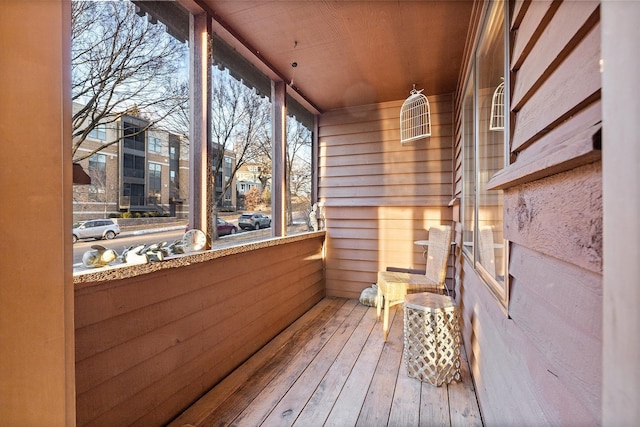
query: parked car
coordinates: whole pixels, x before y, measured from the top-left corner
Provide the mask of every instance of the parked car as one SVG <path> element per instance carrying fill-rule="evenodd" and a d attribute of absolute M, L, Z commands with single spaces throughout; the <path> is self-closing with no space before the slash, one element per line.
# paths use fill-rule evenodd
<path fill-rule="evenodd" d="M 217 230 L 218 236 L 222 236 L 231 234 L 235 234 L 237 232 L 237 228 L 235 225 L 228 222 L 222 219 L 218 218 L 217 221 Z"/>
<path fill-rule="evenodd" d="M 74 224 L 73 232 L 73 241 L 74 243 L 81 239 L 91 238 L 98 239 L 114 239 L 120 232 L 120 228 L 116 221 L 112 219 L 97 219 L 95 220 L 90 220 L 81 222 Z"/>
<path fill-rule="evenodd" d="M 239 227 L 246 230 L 251 229 L 257 230 L 263 228 L 270 227 L 271 223 L 271 218 L 261 213 L 244 213 L 239 217 L 238 224 Z"/>

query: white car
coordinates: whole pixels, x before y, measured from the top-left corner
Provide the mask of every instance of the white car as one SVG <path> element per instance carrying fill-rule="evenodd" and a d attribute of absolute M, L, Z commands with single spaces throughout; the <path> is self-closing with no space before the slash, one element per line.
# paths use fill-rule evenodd
<path fill-rule="evenodd" d="M 92 238 L 100 240 L 101 239 L 114 239 L 120 232 L 120 228 L 116 221 L 112 219 L 98 219 L 94 220 L 84 221 L 74 225 L 73 232 L 73 243 L 77 242 L 80 239 Z"/>
<path fill-rule="evenodd" d="M 261 228 L 265 228 L 270 227 L 271 223 L 271 218 L 261 213 L 245 213 L 240 216 L 238 222 L 238 226 L 243 229 L 247 230 L 252 229 L 257 230 Z"/>

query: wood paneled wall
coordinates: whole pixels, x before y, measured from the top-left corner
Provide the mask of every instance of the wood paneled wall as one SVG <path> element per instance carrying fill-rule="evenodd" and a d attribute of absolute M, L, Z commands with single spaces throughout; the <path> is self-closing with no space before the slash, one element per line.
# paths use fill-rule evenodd
<path fill-rule="evenodd" d="M 488 185 L 504 191 L 504 234 L 511 247 L 509 263 L 510 285 L 509 317 L 505 314 L 469 263 L 464 260 L 460 292 L 464 321 L 464 339 L 471 364 L 484 421 L 488 425 L 601 425 L 602 351 L 602 173 L 600 157 L 601 139 L 599 2 L 559 1 L 513 1 L 511 27 L 512 54 L 511 59 L 512 164 L 496 174 Z M 457 133 L 456 168 L 460 171 L 462 141 Z M 461 173 L 457 173 L 457 188 L 461 191 Z"/>
<path fill-rule="evenodd" d="M 441 224 L 451 224 L 452 216 L 451 212 L 453 159 L 452 94 L 428 95 L 431 109 L 432 136 L 403 146 L 400 142 L 399 127 L 400 109 L 404 100 L 335 111 L 323 114 L 319 121 L 320 176 L 319 199 L 324 206 L 327 234 L 326 267 L 328 295 L 357 298 L 363 289 L 376 282 L 377 272 L 391 266 L 395 267 L 424 269 L 425 265 L 421 247 L 414 245 L 414 241 L 428 239 L 428 227 Z"/>
<path fill-rule="evenodd" d="M 163 425 L 175 417 L 277 334 L 325 296 L 322 252 L 324 236 L 317 235 L 307 238 L 299 236 L 290 242 L 234 254 L 177 268 L 166 269 L 127 279 L 77 285 L 75 293 L 77 424 L 85 426 Z"/>

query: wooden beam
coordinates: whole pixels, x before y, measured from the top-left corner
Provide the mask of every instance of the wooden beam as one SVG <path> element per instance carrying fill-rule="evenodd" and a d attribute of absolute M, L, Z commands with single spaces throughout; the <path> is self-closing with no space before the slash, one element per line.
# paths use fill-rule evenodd
<path fill-rule="evenodd" d="M 210 123 L 211 88 L 210 84 L 211 70 L 211 20 L 206 13 L 190 16 L 190 145 L 189 158 L 190 162 L 189 177 L 190 198 L 189 225 L 191 229 L 198 229 L 209 232 L 211 202 L 212 195 L 208 189 L 208 179 L 211 170 Z"/>
<path fill-rule="evenodd" d="M 272 191 L 271 195 L 272 209 L 272 232 L 273 236 L 286 236 L 285 196 L 285 168 L 286 138 L 286 84 L 282 81 L 272 82 Z"/>
<path fill-rule="evenodd" d="M 312 144 L 311 167 L 311 178 L 312 182 L 311 189 L 311 203 L 313 204 L 318 202 L 319 168 L 319 119 L 317 115 L 314 115 L 314 120 L 312 134 Z"/>
<path fill-rule="evenodd" d="M 640 97 L 640 58 L 636 55 L 629 55 L 630 49 L 635 49 L 640 38 L 640 29 L 637 18 L 640 14 L 640 2 L 603 1 L 601 5 L 602 29 L 602 61 L 603 142 L 603 203 L 604 269 L 603 300 L 603 361 L 602 426 L 634 425 L 640 417 L 640 369 L 637 364 L 640 359 L 640 341 L 637 334 L 640 329 L 640 288 L 637 281 L 640 276 L 640 264 L 637 259 L 640 248 L 640 223 L 637 218 L 640 213 L 640 147 L 637 142 L 640 136 L 639 108 L 638 101 Z"/>
<path fill-rule="evenodd" d="M 71 229 L 72 221 L 72 188 L 73 168 L 71 152 L 71 2 L 67 0 L 39 2 L 8 1 L 2 3 L 0 17 L 0 38 L 2 89 L 0 93 L 0 121 L 2 129 L 2 143 L 0 179 L 4 206 L 9 207 L 0 216 L 0 226 L 5 243 L 0 250 L 0 425 L 26 425 L 75 426 L 76 412 L 74 353 L 74 306 Z M 45 235 L 45 256 L 34 256 L 34 248 Z"/>

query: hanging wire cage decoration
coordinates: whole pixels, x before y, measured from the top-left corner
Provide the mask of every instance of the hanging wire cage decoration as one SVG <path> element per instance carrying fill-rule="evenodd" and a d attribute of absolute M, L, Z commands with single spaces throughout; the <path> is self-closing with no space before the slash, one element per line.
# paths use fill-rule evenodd
<path fill-rule="evenodd" d="M 504 78 L 501 77 L 501 82 L 496 88 L 493 94 L 491 108 L 490 130 L 495 131 L 504 130 Z"/>
<path fill-rule="evenodd" d="M 430 108 L 428 100 L 426 96 L 422 94 L 422 90 L 417 91 L 414 84 L 413 89 L 410 93 L 410 95 L 404 102 L 401 108 L 400 117 L 400 122 L 401 144 L 405 144 L 418 139 L 431 136 L 431 129 Z"/>

